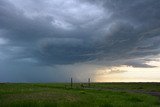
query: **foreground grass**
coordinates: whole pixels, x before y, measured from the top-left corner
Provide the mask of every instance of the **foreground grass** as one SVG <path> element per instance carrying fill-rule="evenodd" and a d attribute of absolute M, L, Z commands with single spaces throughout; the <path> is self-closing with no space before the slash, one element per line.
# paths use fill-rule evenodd
<path fill-rule="evenodd" d="M 51 107 L 159 107 L 160 103 L 158 98 L 150 95 L 143 94 L 139 94 L 123 92 L 116 92 L 101 90 L 90 90 L 82 89 L 78 87 L 78 84 L 73 85 L 79 88 L 68 89 L 64 88 L 64 84 L 0 84 L 0 107 Z M 102 87 L 108 86 L 104 84 L 93 84 L 96 86 L 100 85 Z M 119 88 L 121 88 L 120 85 Z"/>

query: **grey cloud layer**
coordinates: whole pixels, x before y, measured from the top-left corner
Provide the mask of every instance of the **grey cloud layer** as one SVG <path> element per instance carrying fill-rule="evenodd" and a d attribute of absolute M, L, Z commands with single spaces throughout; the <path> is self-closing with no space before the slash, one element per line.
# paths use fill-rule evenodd
<path fill-rule="evenodd" d="M 150 67 L 149 65 L 145 65 L 145 60 L 141 61 L 140 59 L 135 61 L 132 60 L 152 55 L 156 55 L 160 53 L 160 6 L 159 8 L 160 2 L 159 0 L 104 0 L 95 1 L 93 0 L 84 1 L 68 0 L 70 1 L 56 0 L 45 0 L 47 1 L 40 0 L 35 2 L 34 0 L 22 1 L 24 0 L 0 0 L 0 37 L 2 40 L 7 42 L 0 46 L 0 53 L 5 57 L 0 59 L 1 60 L 17 60 L 22 62 L 27 61 L 30 63 L 34 63 L 42 65 L 70 64 L 88 62 L 94 63 L 102 61 L 107 65 L 116 65 L 115 62 L 120 65 L 124 64 L 128 65 L 144 67 Z"/>

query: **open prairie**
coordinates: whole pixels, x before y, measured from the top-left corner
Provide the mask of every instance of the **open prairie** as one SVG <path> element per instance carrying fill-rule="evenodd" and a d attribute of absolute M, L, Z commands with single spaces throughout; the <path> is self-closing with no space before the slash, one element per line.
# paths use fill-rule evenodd
<path fill-rule="evenodd" d="M 0 86 L 0 107 L 159 107 L 160 105 L 160 84 L 158 83 L 91 83 L 90 86 L 86 83 L 82 84 L 78 83 L 74 83 L 72 89 L 69 83 L 37 83 L 1 83 Z"/>

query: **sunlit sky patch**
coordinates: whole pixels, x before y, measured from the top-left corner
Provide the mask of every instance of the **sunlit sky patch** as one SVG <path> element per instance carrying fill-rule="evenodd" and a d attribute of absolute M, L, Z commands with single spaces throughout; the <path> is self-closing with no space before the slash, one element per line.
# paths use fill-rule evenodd
<path fill-rule="evenodd" d="M 99 82 L 160 82 L 160 13 L 160 0 L 79 0 L 4 0 L 0 0 L 0 82 L 68 82 L 69 78 L 73 77 L 75 82 L 85 82 L 89 77 L 92 81 Z"/>

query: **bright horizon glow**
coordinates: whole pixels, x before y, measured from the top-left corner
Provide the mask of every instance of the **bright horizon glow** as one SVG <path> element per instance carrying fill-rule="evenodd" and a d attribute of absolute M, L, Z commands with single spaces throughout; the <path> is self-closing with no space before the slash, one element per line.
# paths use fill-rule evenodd
<path fill-rule="evenodd" d="M 101 70 L 97 70 L 97 72 L 95 72 L 99 75 L 95 76 L 94 80 L 97 82 L 160 82 L 160 63 L 157 59 L 157 61 L 150 61 L 146 63 L 153 66 L 157 66 L 158 67 L 148 68 L 141 68 L 129 66 L 126 66 L 112 67 L 108 69 L 106 68 Z"/>

